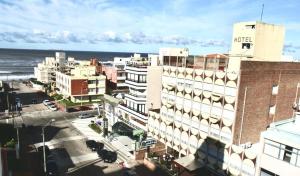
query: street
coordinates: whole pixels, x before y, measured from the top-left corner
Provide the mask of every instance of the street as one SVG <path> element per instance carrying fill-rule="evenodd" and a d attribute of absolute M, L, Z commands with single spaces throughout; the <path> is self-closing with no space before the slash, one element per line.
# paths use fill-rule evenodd
<path fill-rule="evenodd" d="M 1 120 L 1 123 L 17 124 L 20 128 L 24 124 L 26 126 L 20 130 L 20 140 L 21 146 L 26 147 L 29 145 L 33 145 L 36 147 L 43 146 L 42 141 L 42 127 L 54 118 L 55 121 L 49 126 L 45 127 L 45 137 L 46 145 L 49 147 L 57 165 L 61 176 L 68 175 L 100 175 L 98 176 L 107 175 L 122 175 L 121 169 L 117 163 L 104 163 L 98 156 L 96 152 L 92 152 L 86 145 L 87 136 L 83 134 L 73 126 L 73 121 L 76 121 L 80 112 L 68 113 L 60 111 L 51 111 L 41 103 L 47 97 L 41 93 L 25 86 L 25 85 L 19 82 L 14 82 L 14 87 L 15 97 L 19 97 L 23 105 L 22 111 L 20 116 L 16 116 L 14 119 L 5 120 Z M 31 104 L 31 99 L 36 99 L 38 104 Z M 89 111 L 85 113 L 97 114 L 97 111 Z M 101 138 L 100 133 L 99 135 L 99 141 Z"/>

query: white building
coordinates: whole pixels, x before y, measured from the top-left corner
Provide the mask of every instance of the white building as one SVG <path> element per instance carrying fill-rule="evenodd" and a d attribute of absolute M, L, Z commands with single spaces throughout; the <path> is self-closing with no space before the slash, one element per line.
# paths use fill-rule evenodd
<path fill-rule="evenodd" d="M 81 65 L 77 66 L 73 69 L 72 69 L 70 73 L 57 71 L 56 74 L 56 88 L 58 89 L 58 93 L 63 95 L 66 98 L 70 98 L 71 101 L 76 103 L 81 102 L 85 102 L 100 101 L 100 96 L 104 94 L 106 86 L 105 85 L 106 79 L 105 75 L 97 74 L 96 69 L 97 71 L 97 67 L 93 65 L 86 65 L 86 63 L 82 63 Z"/>
<path fill-rule="evenodd" d="M 57 70 L 56 61 L 54 57 L 47 57 L 44 59 L 46 60 L 41 63 L 39 63 L 37 67 L 34 67 L 34 74 L 36 79 L 41 82 L 47 84 L 55 81 L 55 71 Z"/>
<path fill-rule="evenodd" d="M 296 117 L 294 118 L 277 122 L 271 124 L 269 128 L 265 131 L 261 133 L 261 137 L 260 141 L 261 147 L 258 164 L 257 163 L 258 171 L 257 176 L 288 176 L 295 175 L 295 176 L 300 174 L 300 113 L 298 112 Z"/>
<path fill-rule="evenodd" d="M 155 104 L 160 103 L 159 97 L 160 95 L 159 93 L 156 100 L 147 101 L 147 95 L 152 96 L 147 93 L 156 90 L 158 94 L 161 86 L 161 81 L 156 79 L 161 77 L 162 70 L 161 68 L 155 69 L 151 66 L 151 62 L 149 58 L 153 58 L 153 61 L 159 57 L 151 55 L 151 57 L 142 57 L 138 54 L 135 54 L 127 64 L 125 69 L 126 73 L 126 77 L 125 84 L 129 89 L 129 93 L 125 93 L 125 100 L 124 104 L 118 106 L 121 113 L 121 118 L 134 128 L 142 129 L 146 131 L 147 130 L 146 126 L 148 119 L 148 109 L 158 105 Z M 158 76 L 152 76 L 156 74 Z M 158 84 L 154 84 L 155 81 Z M 149 87 L 151 83 L 151 88 Z M 155 62 L 158 63 L 158 61 Z"/>

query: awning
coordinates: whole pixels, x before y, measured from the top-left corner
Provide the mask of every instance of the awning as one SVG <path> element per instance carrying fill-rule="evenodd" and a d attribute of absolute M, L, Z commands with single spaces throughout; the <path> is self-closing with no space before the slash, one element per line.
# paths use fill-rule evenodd
<path fill-rule="evenodd" d="M 193 171 L 199 169 L 199 168 L 203 168 L 205 166 L 204 163 L 196 159 L 194 155 L 187 155 L 187 156 L 179 158 L 173 161 L 177 164 L 183 167 L 189 171 Z"/>

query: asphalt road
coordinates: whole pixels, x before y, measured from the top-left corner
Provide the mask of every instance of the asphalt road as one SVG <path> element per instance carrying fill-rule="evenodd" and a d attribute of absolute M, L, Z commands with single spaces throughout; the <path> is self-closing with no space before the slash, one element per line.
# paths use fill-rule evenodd
<path fill-rule="evenodd" d="M 20 139 L 22 146 L 34 145 L 38 146 L 42 145 L 42 138 L 41 134 L 43 126 L 53 119 L 55 119 L 55 122 L 45 128 L 45 140 L 49 147 L 59 168 L 60 175 L 83 175 L 87 176 L 122 175 L 121 168 L 115 163 L 105 163 L 98 157 L 96 153 L 87 148 L 85 142 L 87 138 L 72 126 L 72 121 L 77 118 L 80 112 L 73 113 L 69 113 L 58 111 L 49 111 L 41 102 L 48 97 L 37 91 L 35 91 L 21 83 L 16 83 L 15 81 L 14 86 L 15 97 L 20 98 L 24 108 L 20 116 L 15 117 L 14 123 L 21 125 L 22 123 L 26 126 L 21 130 Z M 10 120 L 1 120 L 0 123 L 13 123 L 11 118 Z M 31 99 L 37 99 L 39 104 L 32 104 Z M 96 111 L 89 111 L 86 113 L 96 114 Z"/>

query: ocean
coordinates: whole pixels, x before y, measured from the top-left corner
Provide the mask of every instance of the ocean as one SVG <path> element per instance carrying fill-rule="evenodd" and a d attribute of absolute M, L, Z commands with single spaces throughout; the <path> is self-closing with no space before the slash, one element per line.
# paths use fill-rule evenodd
<path fill-rule="evenodd" d="M 57 50 L 38 50 L 16 49 L 0 49 L 0 80 L 6 81 L 7 80 L 13 80 L 28 79 L 34 77 L 34 67 L 36 67 L 38 63 L 41 63 L 47 57 L 54 57 Z M 89 60 L 92 58 L 96 58 L 100 61 L 108 61 L 113 60 L 114 57 L 130 57 L 134 53 L 116 52 L 106 52 L 84 51 L 62 51 L 66 53 L 66 57 L 70 56 L 75 58 L 75 60 Z"/>

